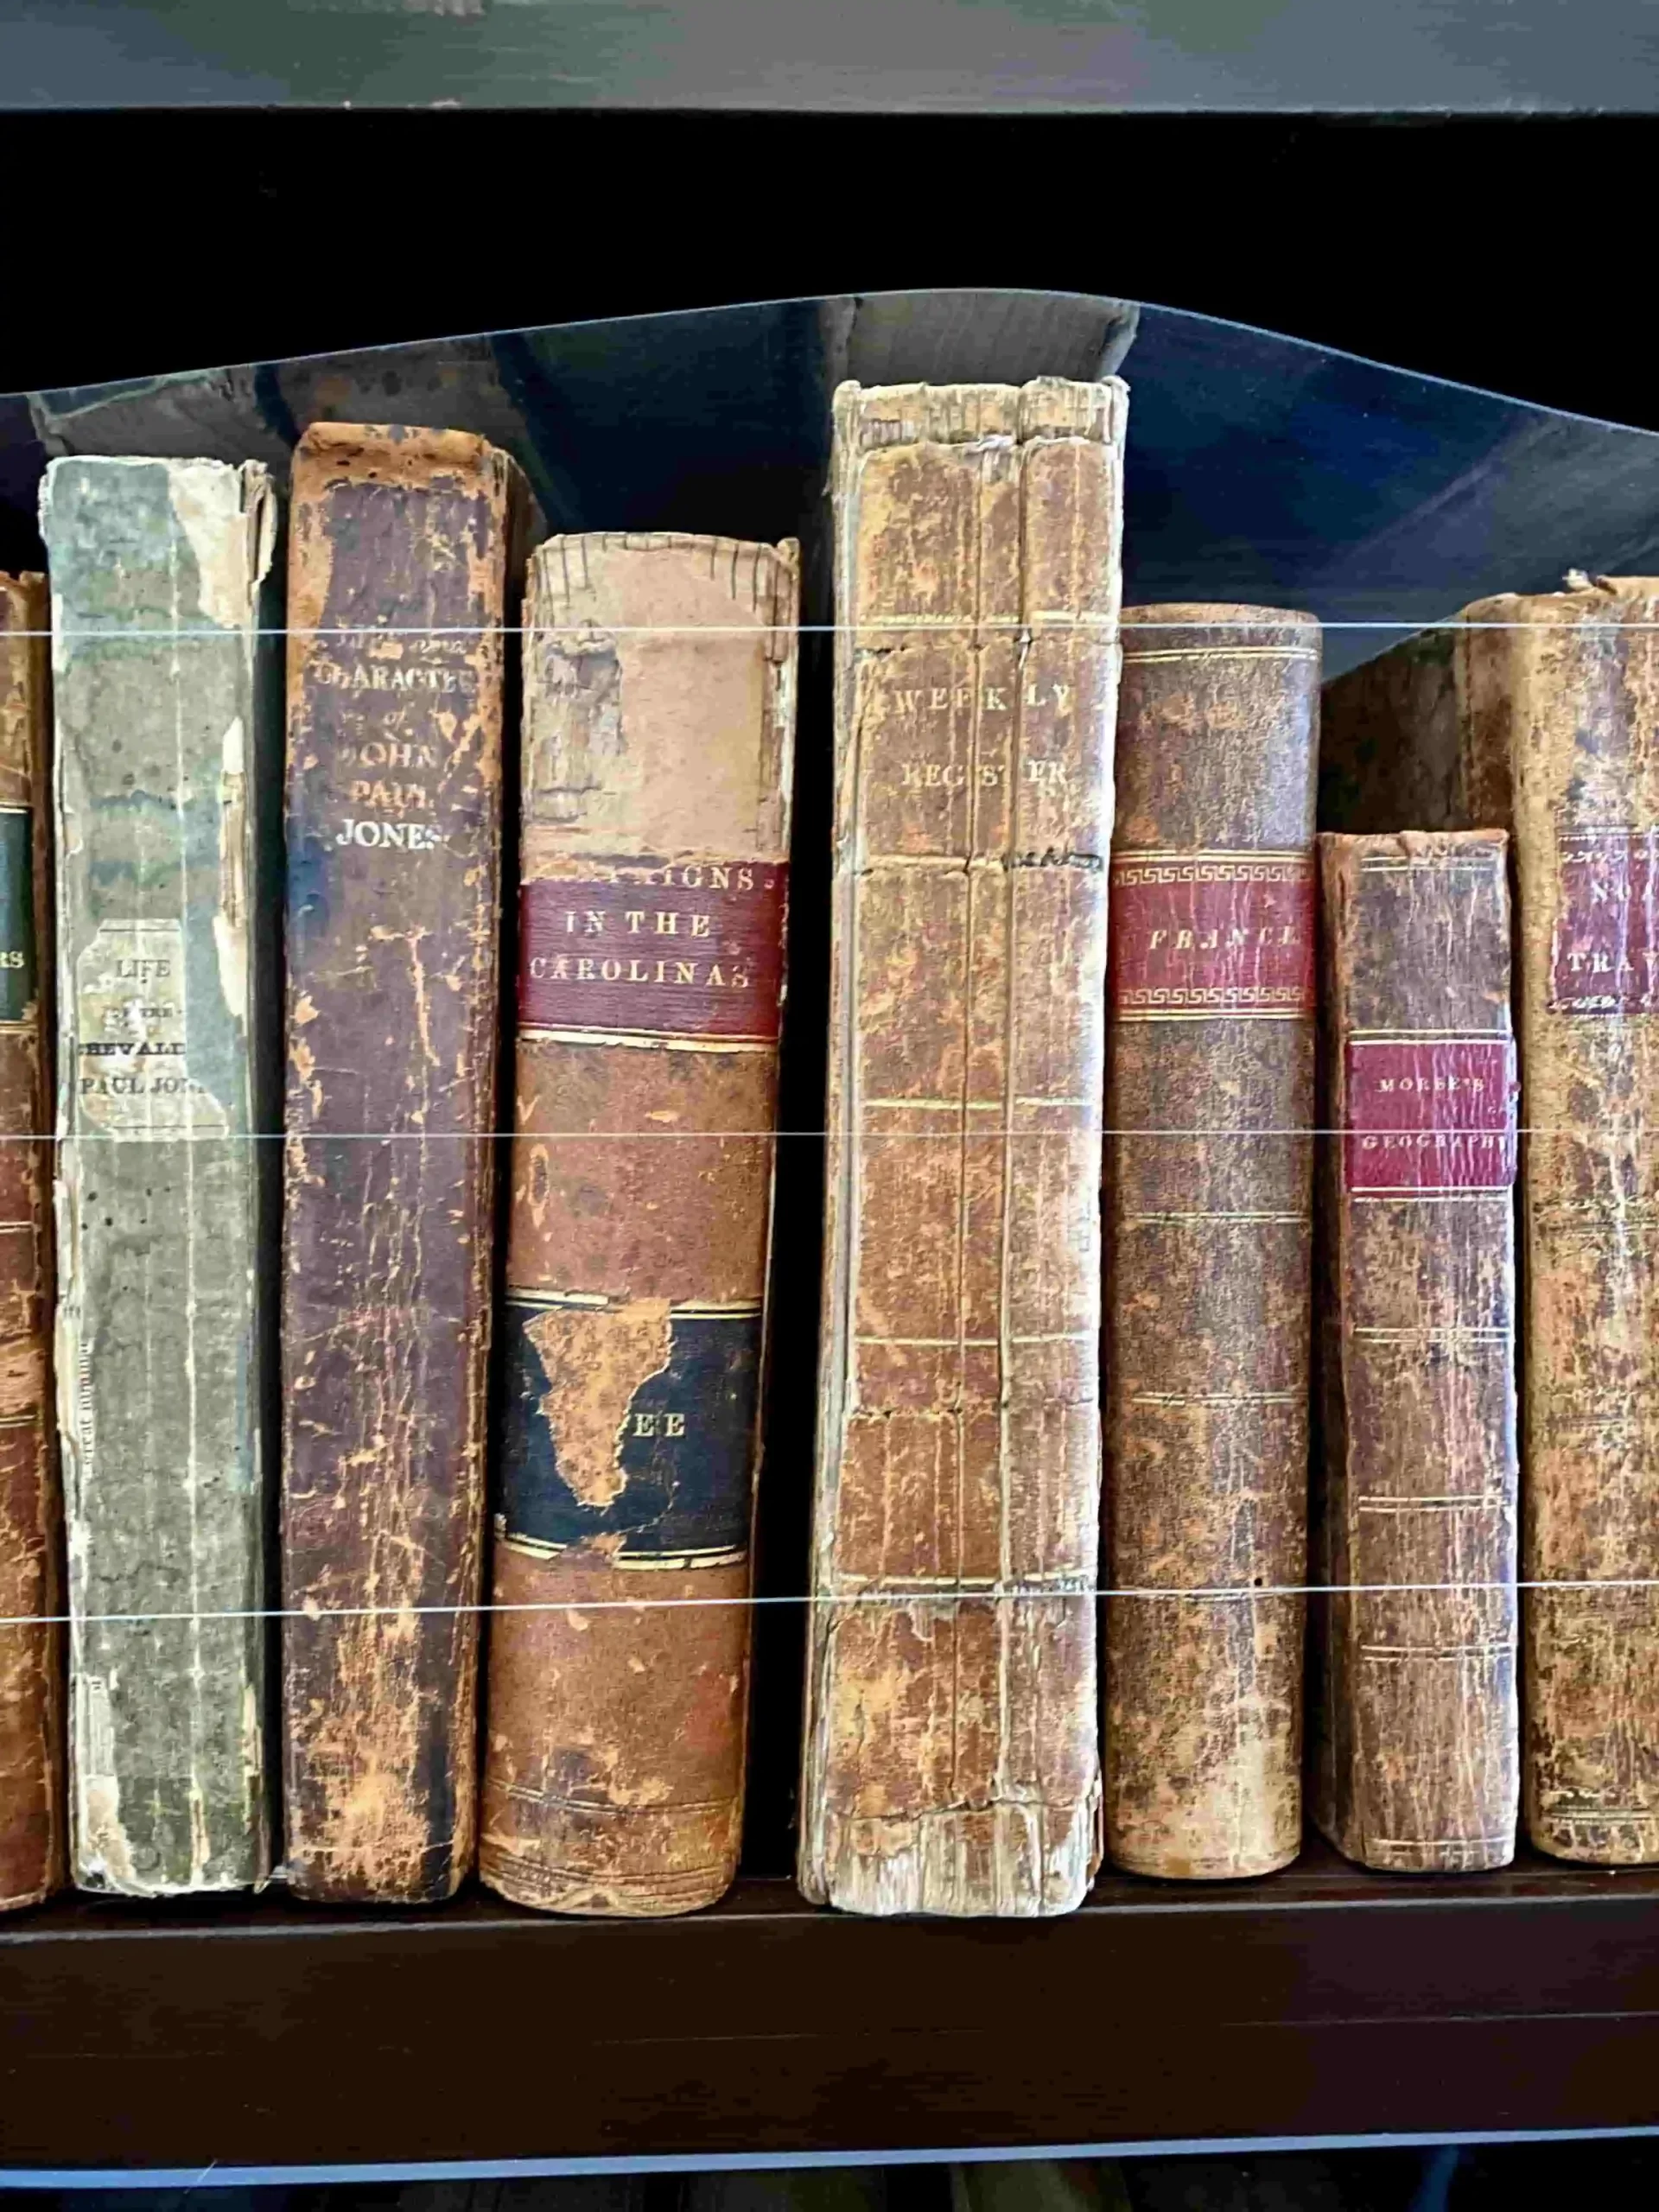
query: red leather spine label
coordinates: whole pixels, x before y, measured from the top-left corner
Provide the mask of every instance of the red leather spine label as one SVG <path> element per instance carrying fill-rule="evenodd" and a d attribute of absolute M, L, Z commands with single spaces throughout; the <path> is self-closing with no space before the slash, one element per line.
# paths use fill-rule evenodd
<path fill-rule="evenodd" d="M 1313 858 L 1299 853 L 1145 852 L 1114 856 L 1110 873 L 1109 1001 L 1117 1020 L 1222 1017 L 1295 1018 L 1311 1015 L 1315 1008 L 1316 891 Z"/>
<path fill-rule="evenodd" d="M 1659 868 L 1655 864 L 1659 830 L 1563 831 L 1559 839 L 1560 899 L 1553 938 L 1549 1004 L 1553 1011 L 1596 1014 L 1643 1013 L 1659 1008 Z"/>
<path fill-rule="evenodd" d="M 518 1003 L 521 1027 L 569 1032 L 775 1043 L 779 1037 L 787 870 L 784 864 L 753 861 L 663 862 L 642 859 L 589 861 L 582 873 L 532 879 L 522 888 Z"/>
<path fill-rule="evenodd" d="M 1344 1183 L 1350 1192 L 1409 1192 L 1508 1189 L 1516 1174 L 1516 1063 L 1512 1039 L 1351 1039 L 1344 1056 L 1346 1092 Z"/>

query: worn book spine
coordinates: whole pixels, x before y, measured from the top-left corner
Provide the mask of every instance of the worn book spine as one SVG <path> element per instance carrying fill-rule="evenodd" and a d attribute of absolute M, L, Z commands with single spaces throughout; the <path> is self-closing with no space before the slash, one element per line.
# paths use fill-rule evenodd
<path fill-rule="evenodd" d="M 1402 778 L 1440 797 L 1448 824 L 1508 828 L 1512 842 L 1522 1139 L 1521 1145 L 1523 1808 L 1532 1843 L 1560 1857 L 1611 1866 L 1659 1861 L 1659 759 L 1651 739 L 1659 689 L 1659 578 L 1579 578 L 1562 594 L 1499 597 L 1471 605 L 1446 632 L 1361 668 L 1330 688 L 1327 790 L 1342 827 L 1380 828 Z"/>
<path fill-rule="evenodd" d="M 308 1897 L 420 1903 L 448 1897 L 472 1867 L 476 1827 L 476 1691 L 493 1230 L 504 644 L 517 487 L 508 458 L 468 433 L 316 424 L 295 454 L 289 604 L 287 1129 L 283 1266 L 283 1690 L 288 1878 Z"/>
<path fill-rule="evenodd" d="M 527 596 L 515 1116 L 504 1332 L 504 1392 L 480 1866 L 483 1878 L 515 1902 L 567 1912 L 647 1916 L 690 1910 L 717 1899 L 735 1873 L 741 1826 L 751 1608 L 749 1560 L 776 1114 L 797 652 L 798 550 L 703 537 L 630 533 L 553 537 L 536 555 Z"/>
<path fill-rule="evenodd" d="M 1099 1217 L 1106 891 L 1116 677 L 1123 386 L 1045 379 L 1026 385 L 841 387 L 835 403 L 833 486 L 837 533 L 836 748 L 825 1283 L 799 1878 L 807 1896 L 858 1911 L 1033 1916 L 1074 1908 L 1099 1860 L 1095 1599 L 1099 1499 Z"/>
<path fill-rule="evenodd" d="M 1349 1858 L 1384 1871 L 1459 1872 L 1503 1866 L 1513 1856 L 1519 1784 L 1516 1557 L 1518 1508 L 1514 1206 L 1517 1077 L 1510 1011 L 1510 906 L 1503 831 L 1323 836 L 1325 1133 L 1320 1141 L 1322 1479 L 1316 1480 L 1313 1555 L 1315 1688 L 1312 1807 L 1319 1827 Z"/>
<path fill-rule="evenodd" d="M 81 1886 L 149 1896 L 257 1885 L 269 1871 L 264 1631 L 269 1320 L 261 1246 L 270 1222 L 259 1130 L 270 1128 L 269 979 L 256 924 L 270 776 L 278 756 L 265 580 L 275 558 L 279 507 L 264 469 L 206 461 L 74 457 L 50 464 L 41 505 L 52 582 L 55 728 L 58 1090 L 56 1375 L 67 1506 L 70 1590 L 73 1874 Z"/>
<path fill-rule="evenodd" d="M 1308 616 L 1249 606 L 1169 605 L 1126 609 L 1118 742 L 1118 815 L 1112 854 L 1106 1204 L 1108 1560 L 1105 1759 L 1106 1848 L 1117 1864 L 1141 1873 L 1205 1880 L 1263 1873 L 1288 1863 L 1300 1847 L 1310 1359 L 1316 928 L 1314 798 L 1319 630 Z"/>
<path fill-rule="evenodd" d="M 49 996 L 44 987 L 50 938 L 48 802 L 49 596 L 42 575 L 0 576 L 0 1910 L 37 1902 L 60 1884 L 64 1872 L 62 1713 L 61 1516 L 49 1380 L 51 1122 Z"/>

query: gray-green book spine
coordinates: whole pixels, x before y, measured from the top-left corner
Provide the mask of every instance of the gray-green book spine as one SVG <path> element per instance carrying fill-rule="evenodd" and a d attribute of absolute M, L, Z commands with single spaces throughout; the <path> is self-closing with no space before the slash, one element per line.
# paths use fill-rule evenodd
<path fill-rule="evenodd" d="M 270 1399 L 264 1247 L 274 1239 L 269 1141 L 275 1003 L 257 901 L 282 736 L 268 598 L 280 511 L 266 470 L 203 461 L 67 458 L 50 465 L 41 502 L 53 592 L 59 1040 L 57 1371 L 70 1563 L 72 1837 L 74 1879 L 89 1889 L 149 1896 L 257 1885 L 270 1872 L 264 1606 Z"/>

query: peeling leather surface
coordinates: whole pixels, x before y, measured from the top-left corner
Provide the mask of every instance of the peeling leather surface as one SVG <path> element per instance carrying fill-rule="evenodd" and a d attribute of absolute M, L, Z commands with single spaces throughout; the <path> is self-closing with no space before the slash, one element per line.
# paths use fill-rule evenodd
<path fill-rule="evenodd" d="M 551 1381 L 539 1409 L 551 1435 L 564 1478 L 584 1504 L 602 1508 L 615 1498 L 626 1481 L 620 1454 L 627 1413 L 641 1388 L 667 1365 L 670 1350 L 669 1300 L 639 1298 L 597 1313 L 568 1309 L 548 1312 L 525 1325 Z"/>
<path fill-rule="evenodd" d="M 316 1898 L 423 1902 L 448 1897 L 469 1871 L 474 1852 L 478 1616 L 484 1506 L 485 1388 L 489 1334 L 494 1126 L 503 652 L 517 475 L 507 458 L 471 434 L 316 424 L 296 454 L 289 622 L 289 1066 L 284 1262 L 283 1561 L 284 1604 L 309 1616 L 284 1622 L 283 1700 L 289 1875 L 299 1894 Z M 305 633 L 366 628 L 404 632 L 383 637 Z"/>
<path fill-rule="evenodd" d="M 1449 672 L 1415 715 L 1386 656 L 1331 687 L 1329 791 L 1355 801 L 1341 828 L 1391 828 L 1390 753 L 1412 789 L 1443 791 L 1446 816 L 1422 827 L 1503 827 L 1511 833 L 1516 909 L 1516 1001 L 1522 1070 L 1522 1581 L 1563 1585 L 1522 1593 L 1522 1804 L 1530 1841 L 1554 1856 L 1611 1866 L 1659 1862 L 1659 1589 L 1571 1586 L 1659 1577 L 1659 1034 L 1652 1006 L 1575 1012 L 1551 1003 L 1558 930 L 1568 918 L 1564 845 L 1589 831 L 1620 831 L 1650 855 L 1659 824 L 1659 578 L 1594 578 L 1560 594 L 1497 597 L 1467 607 L 1455 637 Z M 1644 897 L 1629 919 L 1631 942 L 1650 937 Z"/>
<path fill-rule="evenodd" d="M 227 903 L 226 842 L 239 847 L 235 881 L 251 883 L 257 862 L 246 778 L 274 772 L 276 734 L 266 718 L 273 655 L 257 632 L 271 619 L 261 588 L 274 556 L 279 509 L 268 474 L 258 464 L 82 458 L 54 461 L 42 493 L 42 524 L 52 572 L 56 734 L 58 1117 L 56 1370 L 73 1612 L 71 1743 L 73 1874 L 80 1886 L 147 1896 L 259 1885 L 270 1865 L 264 1723 L 267 1295 L 259 1268 L 268 1172 L 248 1132 L 264 1122 L 264 1052 L 273 1016 L 253 961 L 225 954 L 251 927 L 245 895 Z"/>
<path fill-rule="evenodd" d="M 1311 1008 L 1302 1018 L 1109 1021 L 1107 1179 L 1109 1560 L 1110 1587 L 1164 1591 L 1281 1589 L 1306 1580 L 1313 1141 L 1314 1106 L 1314 1031 Z M 1192 1879 L 1261 1874 L 1288 1863 L 1300 1847 L 1304 1601 L 1298 1596 L 1154 1598 L 1106 1602 L 1106 1848 L 1115 1862 L 1138 1872 Z M 1125 609 L 1116 851 L 1313 853 L 1319 630 L 1307 616 L 1234 606 L 1174 606 Z"/>
<path fill-rule="evenodd" d="M 840 388 L 831 480 L 837 521 L 837 723 L 825 1294 L 799 1880 L 807 1895 L 855 1911 L 1037 1916 L 1079 1904 L 1100 1854 L 1094 1599 L 1099 1509 L 1099 1192 L 1106 900 L 1117 640 L 1123 386 L 1046 380 L 1026 386 Z"/>
<path fill-rule="evenodd" d="M 48 647 L 46 632 L 50 604 L 42 576 L 0 576 L 0 808 L 22 816 L 16 859 L 31 858 L 6 900 L 34 924 L 33 990 L 0 1026 L 0 1613 L 17 1624 L 0 1630 L 0 1910 L 34 1903 L 51 1893 L 64 1877 L 63 1631 L 56 1624 L 29 1626 L 29 1618 L 62 1611 L 61 1514 L 49 1380 L 51 1294 L 50 1146 L 18 1141 L 49 1129 L 49 865 Z"/>
<path fill-rule="evenodd" d="M 1517 1434 L 1513 1190 L 1354 1193 L 1344 1179 L 1343 1139 L 1320 1138 L 1320 1325 L 1324 1470 L 1316 1479 L 1312 1583 L 1361 1586 L 1354 1594 L 1313 1600 L 1315 1682 L 1311 1788 L 1318 1826 L 1350 1858 L 1388 1872 L 1459 1872 L 1503 1866 L 1513 1857 L 1519 1789 Z M 1369 1117 L 1348 1097 L 1346 1058 L 1351 1038 L 1418 1034 L 1510 1037 L 1510 900 L 1502 831 L 1321 837 L 1325 972 L 1323 1127 L 1343 1129 Z"/>
<path fill-rule="evenodd" d="M 645 1548 L 653 1518 L 668 1518 L 707 1403 L 666 1389 L 668 1343 L 682 1309 L 702 1307 L 759 1336 L 767 1250 L 776 1106 L 776 1042 L 740 1045 L 711 1034 L 616 1036 L 614 1001 L 597 995 L 592 1030 L 519 1028 L 505 1327 L 528 1335 L 556 1390 L 533 1405 L 507 1404 L 493 1596 L 505 1608 L 492 1628 L 480 1866 L 485 1881 L 519 1904 L 572 1913 L 658 1916 L 712 1904 L 735 1872 L 742 1808 L 750 1626 L 747 1538 L 758 1441 L 752 1420 L 715 1476 L 736 1494 L 738 1539 L 689 1567 Z M 522 791 L 524 894 L 584 921 L 581 887 L 646 861 L 693 874 L 710 863 L 781 863 L 787 854 L 794 718 L 798 550 L 664 532 L 551 538 L 532 563 L 526 622 L 550 626 L 527 652 Z M 512 1524 L 514 1466 L 550 1445 L 575 1502 L 604 1508 L 605 1529 L 577 1540 L 535 1543 Z M 660 1487 L 639 1503 L 626 1471 L 642 1426 L 664 1428 L 671 1414 L 683 1426 L 648 1463 Z M 646 885 L 632 902 L 645 931 L 675 905 L 671 891 Z M 626 918 L 612 912 L 594 949 L 629 950 Z M 756 1029 L 775 1034 L 775 1008 L 756 1007 Z M 514 1432 L 515 1421 L 546 1425 L 540 1439 Z"/>

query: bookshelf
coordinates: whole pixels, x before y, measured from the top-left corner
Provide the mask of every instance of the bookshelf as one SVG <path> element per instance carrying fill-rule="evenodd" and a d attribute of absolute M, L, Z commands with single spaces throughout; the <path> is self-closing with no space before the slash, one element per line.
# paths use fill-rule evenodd
<path fill-rule="evenodd" d="M 613 1924 L 542 1919 L 469 1895 L 439 1913 L 345 1915 L 266 1902 L 156 1915 L 67 1900 L 0 1929 L 0 2143 L 7 2165 L 220 2166 L 664 2158 L 715 2163 L 726 2153 L 800 2154 L 1270 2138 L 1611 2128 L 1654 2124 L 1659 2035 L 1659 1874 L 1570 1872 L 1528 1858 L 1504 1873 L 1465 1880 L 1369 1877 L 1316 1847 L 1273 1880 L 1205 1891 L 1106 1876 L 1075 1918 L 1042 1923 L 869 1923 L 813 1911 L 785 1880 L 746 1880 L 714 1911 L 679 1922 Z"/>
<path fill-rule="evenodd" d="M 73 48 L 36 8 L 0 0 L 0 99 L 22 175 L 143 177 L 153 250 L 118 315 L 79 254 L 36 253 L 27 310 L 0 335 L 0 389 L 72 386 L 143 372 L 529 324 L 851 289 L 1004 283 L 1166 300 L 1583 412 L 1659 426 L 1647 357 L 1628 340 L 1628 228 L 1593 219 L 1541 276 L 1537 233 L 1495 218 L 1476 251 L 1446 250 L 1449 211 L 1535 205 L 1541 177 L 1595 177 L 1599 200 L 1637 205 L 1659 139 L 1659 66 L 1623 6 L 1571 26 L 1546 0 L 1469 10 L 1471 59 L 1440 77 L 1427 8 L 1389 10 L 1390 46 L 1356 88 L 1325 10 L 1318 37 L 1295 29 L 1317 0 L 1278 10 L 1270 73 L 1224 54 L 1205 9 L 1136 93 L 1078 63 L 1092 10 L 1025 7 L 1025 77 L 986 59 L 1013 9 L 976 10 L 983 48 L 887 102 L 874 73 L 881 37 L 908 36 L 921 5 L 837 11 L 842 47 L 734 102 L 733 50 L 681 35 L 677 79 L 620 37 L 617 6 L 235 10 L 188 5 L 80 10 L 99 36 Z M 1659 2126 L 1659 1870 L 1614 1875 L 1526 1858 L 1504 1873 L 1463 1879 L 1368 1877 L 1315 1843 L 1271 1880 L 1205 1890 L 1107 1874 L 1074 1919 L 1039 1924 L 871 1923 L 812 1911 L 787 1882 L 787 1782 L 754 1798 L 746 1878 L 715 1910 L 688 1921 L 627 1925 L 541 1920 L 471 1891 L 443 1910 L 396 1915 L 303 1910 L 280 1897 L 157 1911 L 71 1897 L 0 1924 L 0 2166 L 205 2167 L 804 2154 Z M 557 178 L 656 191 L 663 218 L 566 257 L 530 213 Z M 799 1626 L 780 1612 L 762 1625 L 756 1758 L 779 1775 L 793 1759 Z M 772 1463 L 773 1572 L 804 1541 L 799 1451 Z M 345 283 L 317 243 L 333 226 L 349 251 L 396 267 L 392 281 Z M 810 1364 L 791 1377 L 791 1443 L 805 1448 Z M 974 180 L 973 223 L 939 200 L 940 180 Z M 1257 197 L 1247 224 L 1231 201 L 1246 175 Z M 660 180 L 704 179 L 689 207 Z M 760 177 L 734 219 L 728 188 Z"/>

